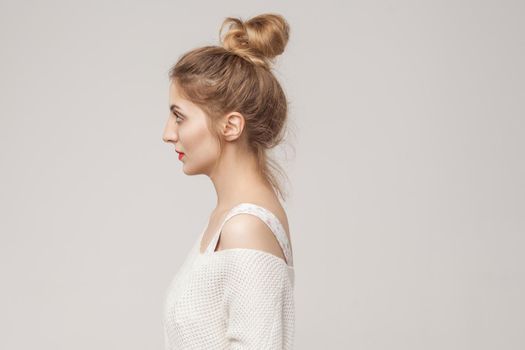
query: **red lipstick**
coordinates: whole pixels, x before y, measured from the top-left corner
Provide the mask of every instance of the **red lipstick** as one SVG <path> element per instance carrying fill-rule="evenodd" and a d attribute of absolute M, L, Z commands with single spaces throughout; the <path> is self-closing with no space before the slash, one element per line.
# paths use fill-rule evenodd
<path fill-rule="evenodd" d="M 185 153 L 178 152 L 178 159 L 181 160 L 183 158 L 184 154 Z"/>

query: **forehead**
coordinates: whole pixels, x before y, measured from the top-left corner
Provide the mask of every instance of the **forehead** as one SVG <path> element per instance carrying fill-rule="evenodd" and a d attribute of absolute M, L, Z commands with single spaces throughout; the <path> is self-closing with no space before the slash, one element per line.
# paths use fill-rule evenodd
<path fill-rule="evenodd" d="M 171 81 L 169 91 L 169 109 L 172 105 L 176 105 L 173 108 L 177 110 L 185 116 L 194 120 L 201 120 L 207 123 L 207 116 L 205 112 L 197 105 L 190 101 L 186 99 L 178 92 L 178 85 L 172 82 Z"/>
<path fill-rule="evenodd" d="M 178 86 L 173 82 L 170 83 L 169 92 L 169 106 L 174 105 L 176 105 L 180 110 L 184 111 L 188 111 L 194 109 L 194 105 L 189 101 L 183 98 L 181 94 L 180 94 L 178 90 Z"/>

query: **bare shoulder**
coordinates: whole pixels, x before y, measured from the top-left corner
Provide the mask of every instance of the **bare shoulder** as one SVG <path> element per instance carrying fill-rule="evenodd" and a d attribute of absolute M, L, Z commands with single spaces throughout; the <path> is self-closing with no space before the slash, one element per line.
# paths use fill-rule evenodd
<path fill-rule="evenodd" d="M 260 250 L 274 255 L 283 259 L 285 259 L 284 255 L 277 239 L 267 224 L 263 222 L 260 218 L 254 215 L 245 213 L 239 213 L 227 220 L 223 226 L 218 240 L 217 250 L 222 250 L 236 248 L 246 248 Z"/>

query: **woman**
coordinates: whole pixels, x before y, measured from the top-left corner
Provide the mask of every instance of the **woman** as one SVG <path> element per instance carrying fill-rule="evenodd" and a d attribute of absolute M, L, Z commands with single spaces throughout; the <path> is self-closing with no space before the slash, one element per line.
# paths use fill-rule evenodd
<path fill-rule="evenodd" d="M 289 38 L 289 26 L 282 16 L 275 14 L 263 14 L 246 21 L 229 17 L 225 19 L 219 32 L 222 45 L 197 48 L 183 55 L 170 71 L 170 116 L 164 129 L 163 140 L 174 145 L 186 175 L 206 174 L 211 180 L 217 193 L 217 205 L 211 214 L 205 227 L 167 290 L 163 320 L 166 349 L 291 349 L 293 345 L 295 314 L 294 309 L 294 266 L 287 218 L 277 194 L 283 197 L 278 181 L 271 169 L 266 152 L 282 141 L 287 114 L 287 102 L 284 92 L 271 70 L 272 59 L 283 52 Z M 220 34 L 227 23 L 230 27 L 224 38 Z"/>

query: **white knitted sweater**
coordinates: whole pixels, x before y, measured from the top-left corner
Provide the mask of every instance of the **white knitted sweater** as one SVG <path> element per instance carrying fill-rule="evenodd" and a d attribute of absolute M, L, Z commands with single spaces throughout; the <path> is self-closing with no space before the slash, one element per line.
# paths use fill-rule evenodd
<path fill-rule="evenodd" d="M 165 350 L 200 349 L 293 349 L 295 315 L 294 296 L 294 272 L 292 252 L 285 230 L 276 216 L 266 208 L 250 203 L 240 203 L 228 212 L 204 253 L 200 254 L 200 244 L 205 228 L 190 251 L 181 267 L 175 275 L 165 294 L 163 321 L 165 345 Z M 224 222 L 238 213 L 249 213 L 257 216 L 269 226 L 281 245 L 286 261 L 270 253 L 259 250 L 246 248 L 234 248 L 214 251 Z"/>

